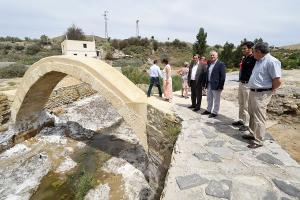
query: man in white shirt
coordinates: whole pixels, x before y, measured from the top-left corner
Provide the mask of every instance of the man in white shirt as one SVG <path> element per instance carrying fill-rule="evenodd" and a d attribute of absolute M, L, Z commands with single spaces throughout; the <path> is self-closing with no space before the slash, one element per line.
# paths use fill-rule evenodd
<path fill-rule="evenodd" d="M 217 116 L 219 111 L 220 105 L 220 96 L 224 86 L 226 75 L 225 68 L 225 64 L 222 62 L 218 60 L 218 54 L 215 50 L 210 52 L 211 61 L 208 67 L 206 86 L 207 88 L 207 110 L 201 114 L 204 115 L 209 115 L 209 119 Z"/>
<path fill-rule="evenodd" d="M 153 85 L 157 87 L 158 87 L 159 95 L 161 97 L 162 97 L 162 93 L 160 84 L 159 77 L 163 78 L 162 77 L 162 74 L 160 69 L 158 65 L 157 64 L 157 60 L 155 60 L 154 59 L 153 64 L 150 68 L 149 74 L 150 78 L 150 84 L 148 89 L 147 96 L 150 97 L 151 93 L 151 92 Z"/>
<path fill-rule="evenodd" d="M 191 99 L 192 105 L 187 108 L 193 108 L 193 112 L 194 110 L 196 112 L 200 110 L 202 98 L 202 89 L 206 79 L 206 68 L 207 68 L 206 64 L 203 63 L 203 60 L 199 60 L 199 54 L 198 56 L 197 54 L 193 56 L 193 62 L 191 63 L 188 75 L 188 83 L 191 88 Z"/>
<path fill-rule="evenodd" d="M 257 60 L 248 83 L 248 87 L 250 88 L 249 101 L 248 105 L 249 107 L 249 116 L 250 114 L 249 129 L 251 135 L 244 135 L 243 138 L 246 139 L 251 140 L 250 145 L 249 143 L 248 148 L 257 148 L 263 146 L 263 142 L 265 134 L 265 130 L 266 114 L 267 106 L 271 100 L 272 95 L 275 90 L 281 85 L 281 62 L 269 53 L 269 48 L 267 43 L 255 43 L 253 54 L 255 59 Z"/>

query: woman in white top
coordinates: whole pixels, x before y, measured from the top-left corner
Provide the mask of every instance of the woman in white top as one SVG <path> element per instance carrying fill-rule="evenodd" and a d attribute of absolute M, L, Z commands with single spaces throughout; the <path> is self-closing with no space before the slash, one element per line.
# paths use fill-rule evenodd
<path fill-rule="evenodd" d="M 168 60 L 163 58 L 162 63 L 165 64 L 165 68 L 163 70 L 164 78 L 163 82 L 164 96 L 165 100 L 171 102 L 172 100 L 173 95 L 172 90 L 172 84 L 171 69 L 171 65 L 170 67 Z"/>

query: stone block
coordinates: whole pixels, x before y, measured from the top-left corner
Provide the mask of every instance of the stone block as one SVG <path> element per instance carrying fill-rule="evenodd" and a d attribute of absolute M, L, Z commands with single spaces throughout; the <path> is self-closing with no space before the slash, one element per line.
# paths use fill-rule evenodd
<path fill-rule="evenodd" d="M 205 193 L 208 195 L 213 196 L 219 198 L 231 199 L 230 198 L 230 197 L 232 186 L 232 181 L 228 180 L 224 180 L 220 181 L 211 180 L 205 190 Z"/>
<path fill-rule="evenodd" d="M 193 174 L 185 176 L 180 176 L 176 177 L 176 181 L 181 191 L 182 190 L 183 190 L 191 188 L 204 184 L 208 182 L 208 179 L 202 177 L 197 174 Z"/>
<path fill-rule="evenodd" d="M 283 162 L 269 154 L 265 153 L 261 153 L 263 154 L 258 154 L 260 155 L 256 156 L 257 159 L 267 163 L 269 164 L 284 165 Z"/>
<path fill-rule="evenodd" d="M 272 180 L 279 189 L 285 193 L 291 196 L 296 197 L 299 199 L 300 199 L 300 189 L 291 184 L 291 183 L 284 181 L 276 179 L 272 179 Z"/>
<path fill-rule="evenodd" d="M 218 162 L 222 162 L 222 161 L 219 156 L 220 155 L 208 153 L 194 153 L 193 155 L 199 159 L 200 160 L 205 161 Z"/>

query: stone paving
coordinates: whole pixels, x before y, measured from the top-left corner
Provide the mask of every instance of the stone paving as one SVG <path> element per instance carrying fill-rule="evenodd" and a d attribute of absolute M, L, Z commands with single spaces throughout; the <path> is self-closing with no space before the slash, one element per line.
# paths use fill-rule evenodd
<path fill-rule="evenodd" d="M 237 116 L 238 108 L 233 102 L 222 100 L 220 114 L 215 118 L 209 118 L 187 108 L 190 104 L 190 99 L 182 99 L 179 94 L 175 94 L 173 102 L 169 105 L 178 116 L 183 119 L 182 126 L 182 131 L 178 138 L 174 148 L 170 168 L 165 183 L 165 187 L 161 199 L 168 200 L 228 199 L 235 200 L 285 200 L 300 199 L 300 165 L 295 161 L 269 136 L 263 147 L 252 150 L 247 148 L 248 141 L 242 138 L 243 133 L 231 125 L 231 124 Z M 206 97 L 203 97 L 202 108 L 206 108 Z"/>

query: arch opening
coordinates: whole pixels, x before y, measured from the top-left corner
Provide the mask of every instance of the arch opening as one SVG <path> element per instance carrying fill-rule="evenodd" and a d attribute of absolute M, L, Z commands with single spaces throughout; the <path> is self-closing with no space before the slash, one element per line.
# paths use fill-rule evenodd
<path fill-rule="evenodd" d="M 96 59 L 90 58 L 70 56 L 53 56 L 42 59 L 30 67 L 24 76 L 16 94 L 11 110 L 12 116 L 12 121 L 17 128 L 24 131 L 32 128 L 35 126 L 41 126 L 40 122 L 36 124 L 35 122 L 43 116 L 43 109 L 56 85 L 66 76 L 69 75 L 83 82 L 87 83 L 95 90 L 103 95 L 105 99 L 115 107 L 118 112 L 131 127 L 139 139 L 141 144 L 145 148 L 146 152 L 148 150 L 146 130 L 147 110 L 147 100 L 146 96 L 142 91 L 123 75 L 118 71 L 104 62 Z"/>

